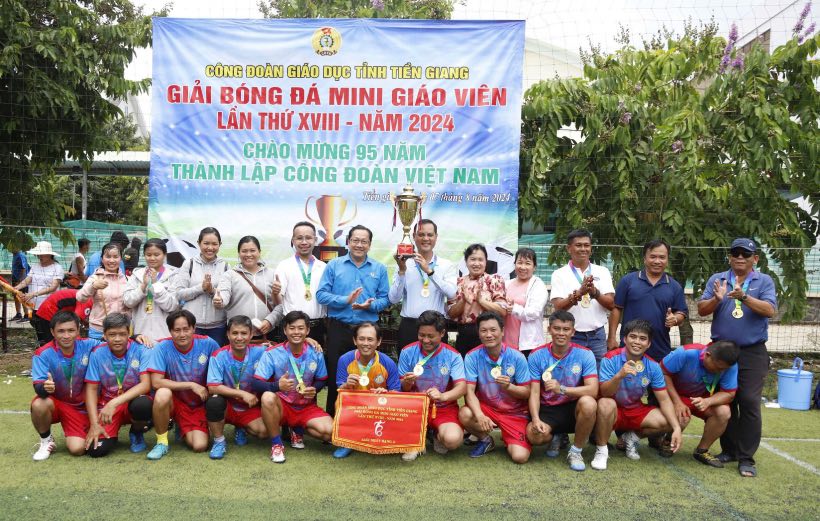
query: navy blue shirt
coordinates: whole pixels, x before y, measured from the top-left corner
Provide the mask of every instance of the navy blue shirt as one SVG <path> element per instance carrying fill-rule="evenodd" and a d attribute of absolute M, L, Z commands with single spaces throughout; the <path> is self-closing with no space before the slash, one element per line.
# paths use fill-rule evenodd
<path fill-rule="evenodd" d="M 25 254 L 21 251 L 19 251 L 13 255 L 12 268 L 12 279 L 15 283 L 23 281 L 31 270 Z"/>
<path fill-rule="evenodd" d="M 622 346 L 624 335 L 623 325 L 634 319 L 642 319 L 647 320 L 651 323 L 653 331 L 651 345 L 646 354 L 657 361 L 662 359 L 671 351 L 670 330 L 665 324 L 667 309 L 671 309 L 673 313 L 680 312 L 688 315 L 688 309 L 685 300 L 683 289 L 679 283 L 665 272 L 654 286 L 648 280 L 644 269 L 640 271 L 629 273 L 620 279 L 615 290 L 615 305 L 622 310 L 622 324 L 620 335 Z"/>
<path fill-rule="evenodd" d="M 352 325 L 368 321 L 373 322 L 378 322 L 378 313 L 390 305 L 388 297 L 389 285 L 386 267 L 368 256 L 361 266 L 357 266 L 348 255 L 331 260 L 327 265 L 323 273 L 321 281 L 316 293 L 316 297 L 319 303 L 327 306 L 327 313 L 329 317 Z M 363 303 L 370 298 L 374 298 L 368 310 L 355 310 L 346 302 L 350 293 L 360 287 L 364 289 L 355 302 Z"/>
<path fill-rule="evenodd" d="M 736 299 L 724 298 L 718 305 L 713 313 L 713 318 L 711 328 L 711 340 L 730 340 L 741 346 L 746 346 L 764 342 L 768 339 L 768 318 L 754 312 L 745 304 L 741 302 L 742 317 L 738 319 L 731 316 L 736 306 Z M 776 291 L 774 283 L 770 276 L 753 270 L 748 276 L 749 284 L 746 292 L 749 296 L 769 303 L 777 310 Z M 732 291 L 732 286 L 729 280 L 732 270 L 713 274 L 708 281 L 700 301 L 708 300 L 714 297 L 714 281 L 727 281 L 727 291 Z"/>

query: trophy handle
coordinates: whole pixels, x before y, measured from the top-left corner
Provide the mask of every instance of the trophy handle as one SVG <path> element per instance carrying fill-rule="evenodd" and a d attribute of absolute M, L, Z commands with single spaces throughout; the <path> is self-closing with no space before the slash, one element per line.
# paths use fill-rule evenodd
<path fill-rule="evenodd" d="M 308 211 L 309 204 L 312 199 L 315 199 L 315 196 L 309 196 L 306 201 L 305 206 L 305 215 L 308 219 L 309 220 L 315 224 L 320 225 L 322 224 L 318 221 L 313 219 L 309 214 L 309 209 Z"/>
<path fill-rule="evenodd" d="M 354 220 L 357 214 L 357 205 L 354 200 L 353 205 L 353 207 L 354 211 L 352 216 L 348 219 L 344 221 L 338 223 L 338 226 L 342 226 Z"/>

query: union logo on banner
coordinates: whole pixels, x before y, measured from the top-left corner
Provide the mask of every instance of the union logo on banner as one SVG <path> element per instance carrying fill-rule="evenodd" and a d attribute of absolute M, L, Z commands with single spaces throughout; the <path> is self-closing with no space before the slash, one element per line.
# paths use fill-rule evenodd
<path fill-rule="evenodd" d="M 368 391 L 340 391 L 337 401 L 336 413 L 333 426 L 332 443 L 337 446 L 345 447 L 372 454 L 381 454 L 402 453 L 424 450 L 429 406 L 429 397 L 423 393 L 375 393 Z"/>
<path fill-rule="evenodd" d="M 341 47 L 342 41 L 341 34 L 335 28 L 329 27 L 323 27 L 315 31 L 311 41 L 314 49 L 317 54 L 323 56 L 332 56 L 338 53 Z"/>

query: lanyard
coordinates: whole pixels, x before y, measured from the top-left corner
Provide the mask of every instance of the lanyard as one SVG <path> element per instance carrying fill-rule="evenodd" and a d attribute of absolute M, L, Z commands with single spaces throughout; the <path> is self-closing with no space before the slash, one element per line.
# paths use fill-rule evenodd
<path fill-rule="evenodd" d="M 236 389 L 240 389 L 241 379 L 244 374 L 247 364 L 249 357 L 249 353 L 247 353 L 247 346 L 246 351 L 245 358 L 243 362 L 239 371 L 237 371 L 235 362 L 231 366 L 231 371 L 234 378 L 234 384 Z"/>
<path fill-rule="evenodd" d="M 373 358 L 370 361 L 366 367 L 361 364 L 358 357 L 356 357 L 356 361 L 361 375 L 368 375 L 376 359 L 377 355 L 378 354 L 374 354 Z"/>
<path fill-rule="evenodd" d="M 297 365 L 294 357 L 289 348 L 288 351 L 289 361 L 297 380 L 298 384 L 303 384 L 303 380 L 304 368 L 305 360 L 302 360 L 301 365 Z M 301 353 L 304 355 L 305 351 L 304 345 Z"/>
<path fill-rule="evenodd" d="M 717 373 L 719 374 L 714 375 L 711 381 L 711 385 L 705 381 L 706 377 L 704 375 L 704 382 L 708 391 L 711 397 L 711 395 L 713 395 L 716 387 L 721 375 L 721 373 Z"/>
<path fill-rule="evenodd" d="M 742 290 L 744 294 L 746 293 L 750 284 L 751 278 L 751 272 L 747 277 L 742 286 Z M 735 285 L 736 279 L 734 272 L 730 272 L 729 283 L 734 289 Z M 741 302 L 739 299 L 735 299 L 735 309 L 740 310 L 741 308 Z"/>
<path fill-rule="evenodd" d="M 127 369 L 127 362 L 124 357 L 121 364 L 117 364 L 118 359 L 115 358 L 112 353 L 112 365 L 115 376 L 117 383 L 118 390 L 118 394 L 122 394 L 124 380 Z"/>
<path fill-rule="evenodd" d="M 569 347 L 567 352 L 562 358 L 558 359 L 551 365 L 546 369 L 546 371 L 551 372 L 564 360 L 566 359 L 569 354 L 571 349 L 573 348 Z M 553 357 L 552 352 L 550 352 L 550 353 Z"/>
<path fill-rule="evenodd" d="M 568 261 L 572 272 L 579 284 L 583 285 L 583 279 L 587 276 L 587 272 L 591 273 L 591 264 L 588 265 L 587 269 L 582 272 L 573 265 L 572 261 Z"/>
<path fill-rule="evenodd" d="M 441 346 L 437 346 L 432 352 L 422 359 L 418 361 L 416 365 L 421 366 L 423 367 L 429 360 L 431 358 L 437 353 L 440 347 Z M 420 348 L 420 353 L 422 353 L 421 346 L 419 346 Z"/>
<path fill-rule="evenodd" d="M 66 373 L 66 364 L 61 364 L 61 369 L 66 380 L 67 380 L 70 393 L 70 397 L 73 397 L 73 384 L 74 366 L 75 360 L 73 356 L 69 365 L 68 364 L 69 369 Z"/>
<path fill-rule="evenodd" d="M 506 347 L 502 343 L 500 354 L 499 352 L 498 361 L 493 361 L 490 357 L 485 346 L 485 352 L 484 352 L 486 359 L 489 363 L 489 364 L 495 366 L 491 370 L 491 374 L 495 370 L 499 371 L 499 372 L 503 371 L 503 367 L 502 360 L 504 352 Z"/>
<path fill-rule="evenodd" d="M 422 280 L 423 289 L 427 289 L 429 286 L 429 276 L 419 267 L 418 263 L 415 263 L 415 266 Z M 436 259 L 435 256 L 429 264 L 429 266 L 433 271 L 435 268 L 435 263 Z"/>
<path fill-rule="evenodd" d="M 311 281 L 313 264 L 315 259 L 312 255 L 309 262 L 307 274 L 303 268 L 303 264 L 298 254 L 295 256 L 297 265 L 299 268 L 305 287 L 309 290 Z"/>

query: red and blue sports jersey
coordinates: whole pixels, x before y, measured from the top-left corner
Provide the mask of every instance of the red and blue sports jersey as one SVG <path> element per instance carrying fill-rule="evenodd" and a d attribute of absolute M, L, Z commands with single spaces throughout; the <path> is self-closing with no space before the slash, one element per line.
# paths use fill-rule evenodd
<path fill-rule="evenodd" d="M 514 398 L 496 383 L 491 373 L 493 367 L 500 366 L 503 375 L 509 376 L 514 385 L 529 385 L 529 370 L 525 356 L 514 348 L 504 345 L 497 360 L 492 360 L 483 344 L 468 352 L 465 358 L 465 374 L 468 385 L 472 384 L 476 386 L 475 392 L 479 401 L 503 413 L 521 417 L 528 417 L 528 401 Z"/>
<path fill-rule="evenodd" d="M 647 393 L 650 386 L 654 391 L 666 390 L 666 386 L 664 377 L 659 364 L 645 354 L 642 359 L 644 369 L 634 376 L 629 375 L 622 380 L 614 397 L 618 406 L 628 409 L 640 406 L 643 395 Z M 612 379 L 620 370 L 627 361 L 625 348 L 620 348 L 608 352 L 602 360 L 600 368 L 600 382 L 606 382 Z"/>
<path fill-rule="evenodd" d="M 44 383 L 48 378 L 48 373 L 50 373 L 55 384 L 55 392 L 50 395 L 60 401 L 84 410 L 84 396 L 83 387 L 92 349 L 101 342 L 97 340 L 84 338 L 75 340 L 73 354 L 68 357 L 63 356 L 62 352 L 54 341 L 47 343 L 36 350 L 32 358 L 32 370 L 31 374 L 33 384 Z"/>
<path fill-rule="evenodd" d="M 443 393 L 453 388 L 454 384 L 465 380 L 464 362 L 457 350 L 445 343 L 441 343 L 432 356 L 423 365 L 424 373 L 418 376 L 411 392 L 424 392 L 434 387 Z M 413 372 L 414 367 L 425 358 L 419 343 L 415 342 L 403 348 L 400 354 L 398 367 L 400 375 Z M 439 401 L 435 403 L 438 408 L 451 407 L 457 407 L 457 401 Z"/>
<path fill-rule="evenodd" d="M 315 382 L 326 381 L 328 377 L 324 356 L 307 343 L 303 344 L 300 355 L 296 358 L 292 354 L 286 342 L 279 345 L 268 348 L 261 358 L 254 377 L 266 381 L 277 381 L 288 372 L 290 379 L 297 380 L 293 364 L 302 374 L 302 378 L 306 387 L 315 387 Z M 281 391 L 277 393 L 280 399 L 298 410 L 317 402 L 315 396 L 311 399 L 306 399 L 295 389 L 287 392 Z"/>
<path fill-rule="evenodd" d="M 664 373 L 670 375 L 676 390 L 681 396 L 692 397 L 706 397 L 710 396 L 709 387 L 713 388 L 714 393 L 719 390 L 733 394 L 737 388 L 738 367 L 736 363 L 721 373 L 715 374 L 707 372 L 703 364 L 703 360 L 706 350 L 706 346 L 699 344 L 688 344 L 675 349 L 662 360 L 661 366 Z"/>
<path fill-rule="evenodd" d="M 225 346 L 212 353 L 208 366 L 207 383 L 210 388 L 221 385 L 255 394 L 252 388 L 252 382 L 260 360 L 267 347 L 262 345 L 247 345 L 245 355 L 241 361 L 235 357 L 230 346 Z M 233 410 L 240 412 L 245 411 L 249 408 L 244 401 L 233 398 L 226 398 Z"/>
<path fill-rule="evenodd" d="M 369 383 L 366 389 L 385 388 L 390 391 L 400 391 L 400 382 L 398 368 L 395 362 L 389 357 L 377 351 L 375 354 L 372 365 L 368 371 Z M 337 368 L 337 386 L 343 385 L 350 374 L 361 374 L 358 362 L 359 357 L 358 350 L 354 349 L 342 355 L 339 360 Z"/>
<path fill-rule="evenodd" d="M 85 378 L 85 382 L 99 384 L 98 393 L 100 407 L 120 394 L 118 378 L 122 387 L 121 391 L 124 392 L 139 384 L 141 374 L 147 374 L 150 351 L 142 344 L 129 340 L 125 354 L 120 358 L 116 357 L 112 352 L 107 342 L 96 346 L 91 353 L 89 366 Z"/>
<path fill-rule="evenodd" d="M 530 382 L 541 382 L 543 373 L 551 367 L 552 378 L 558 381 L 566 387 L 577 387 L 582 386 L 584 380 L 597 378 L 597 369 L 594 354 L 588 349 L 572 342 L 563 357 L 559 358 L 552 353 L 552 343 L 534 349 L 530 354 L 528 361 Z M 540 401 L 542 405 L 553 406 L 563 404 L 578 399 L 569 396 L 545 390 L 542 384 L 540 395 Z"/>
<path fill-rule="evenodd" d="M 178 382 L 193 382 L 205 386 L 207 382 L 207 374 L 208 362 L 211 354 L 219 348 L 218 344 L 208 336 L 194 335 L 192 347 L 186 352 L 180 352 L 174 344 L 172 339 L 165 339 L 159 342 L 151 351 L 148 372 L 162 374 L 168 379 Z M 203 402 L 197 394 L 189 390 L 174 391 L 174 397 L 192 407 L 203 406 Z"/>

